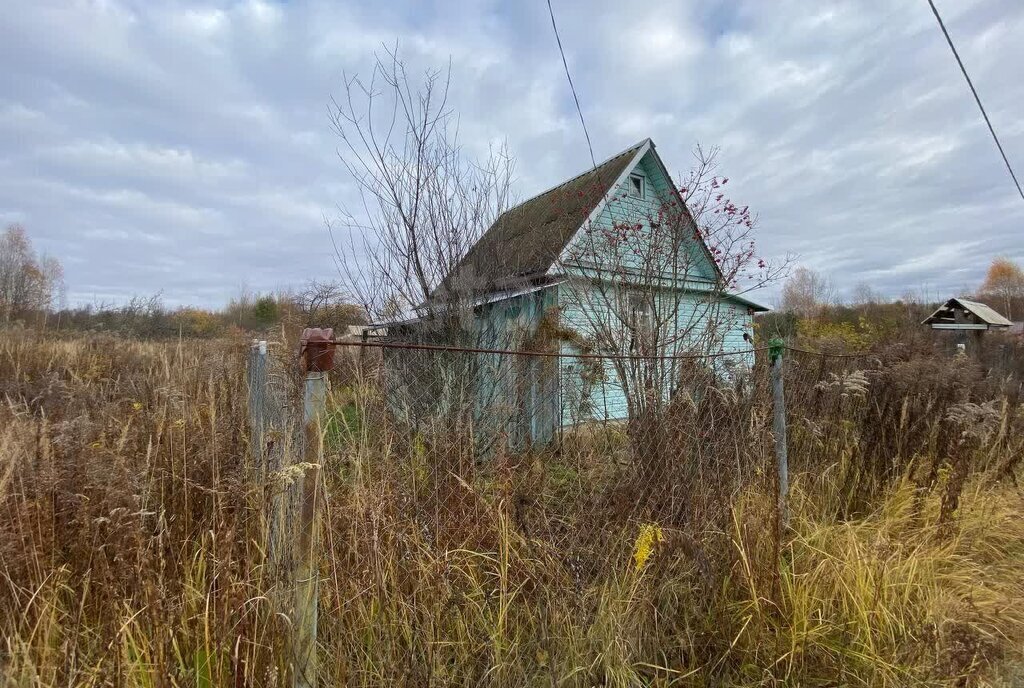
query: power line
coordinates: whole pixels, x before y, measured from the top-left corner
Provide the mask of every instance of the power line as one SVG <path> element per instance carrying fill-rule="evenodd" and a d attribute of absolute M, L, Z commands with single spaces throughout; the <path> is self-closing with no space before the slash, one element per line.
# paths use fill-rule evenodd
<path fill-rule="evenodd" d="M 561 56 L 563 64 L 570 88 L 572 92 L 575 104 L 587 142 L 593 165 L 597 167 L 591 141 L 580 105 L 576 90 L 573 83 L 558 31 L 551 3 L 551 0 L 547 0 L 547 4 L 556 40 Z"/>
<path fill-rule="evenodd" d="M 933 0 L 928 0 L 930 6 L 967 82 L 995 143 L 1022 199 L 1024 199 L 1024 191 L 1014 172 L 1006 154 L 999 140 L 991 122 L 983 106 L 980 98 L 957 51 L 935 4 Z"/>

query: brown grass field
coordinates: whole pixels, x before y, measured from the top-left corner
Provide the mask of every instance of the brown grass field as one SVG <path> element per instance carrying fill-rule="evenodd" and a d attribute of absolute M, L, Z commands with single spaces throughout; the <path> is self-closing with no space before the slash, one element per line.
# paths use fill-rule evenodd
<path fill-rule="evenodd" d="M 321 686 L 1011 686 L 1024 684 L 1024 496 L 1017 482 L 1024 444 L 1020 382 L 990 375 L 969 360 L 902 351 L 880 354 L 862 373 L 796 357 L 789 361 L 792 522 L 778 539 L 766 385 L 756 383 L 749 395 L 670 409 L 655 447 L 621 457 L 628 433 L 615 427 L 580 433 L 555 449 L 473 462 L 459 438 L 426 433 L 411 438 L 389 423 L 373 382 L 349 369 L 338 374 L 327 427 L 317 565 L 321 580 L 318 659 Z M 267 476 L 254 463 L 249 445 L 244 343 L 227 341 L 140 342 L 92 335 L 61 339 L 22 333 L 0 335 L 0 681 L 4 686 L 273 686 L 290 684 L 290 626 L 284 587 L 267 556 L 268 502 L 290 482 L 288 468 Z"/>

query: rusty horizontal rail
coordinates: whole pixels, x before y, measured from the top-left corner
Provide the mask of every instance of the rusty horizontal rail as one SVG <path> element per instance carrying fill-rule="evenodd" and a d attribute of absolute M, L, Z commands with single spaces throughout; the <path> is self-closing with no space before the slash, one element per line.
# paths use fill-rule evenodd
<path fill-rule="evenodd" d="M 669 354 L 653 355 L 610 353 L 606 354 L 538 351 L 506 349 L 492 349 L 472 347 L 394 342 L 377 342 L 342 340 L 335 339 L 325 342 L 310 342 L 317 344 L 371 348 L 434 351 L 440 352 L 515 355 L 552 358 L 634 360 L 695 360 L 747 355 L 768 350 L 768 347 L 760 347 L 731 352 L 716 352 L 705 354 Z"/>
<path fill-rule="evenodd" d="M 862 358 L 878 355 L 873 352 L 857 352 L 846 354 L 841 354 L 818 351 L 814 351 L 787 345 L 783 348 L 788 351 L 829 358 L 847 359 Z"/>
<path fill-rule="evenodd" d="M 766 346 L 731 352 L 726 351 L 703 354 L 672 354 L 652 355 L 611 353 L 605 354 L 562 352 L 553 352 L 507 349 L 495 349 L 396 342 L 374 342 L 337 339 L 318 343 L 339 346 L 435 351 L 443 352 L 533 356 L 537 357 L 586 359 L 689 360 L 709 359 L 733 356 L 739 356 L 766 351 L 771 348 Z M 877 355 L 873 352 L 857 352 L 844 354 L 815 351 L 787 345 L 783 349 L 793 352 L 822 357 L 844 359 L 862 358 Z"/>

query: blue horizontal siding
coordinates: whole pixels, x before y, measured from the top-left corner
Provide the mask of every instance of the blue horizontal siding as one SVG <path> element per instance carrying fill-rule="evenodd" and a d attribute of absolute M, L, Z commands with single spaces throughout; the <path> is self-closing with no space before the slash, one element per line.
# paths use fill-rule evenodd
<path fill-rule="evenodd" d="M 753 355 L 746 352 L 751 348 L 742 336 L 752 328 L 752 317 L 744 306 L 709 295 L 681 293 L 677 291 L 661 290 L 656 293 L 661 311 L 671 324 L 662 330 L 662 335 L 677 340 L 656 352 L 660 355 L 715 354 L 705 362 L 721 377 L 726 379 L 753 366 Z M 564 358 L 560 367 L 560 384 L 563 395 L 562 425 L 570 425 L 591 420 L 627 419 L 629 405 L 615 365 L 609 358 L 603 362 L 601 379 L 590 384 L 584 379 L 585 373 L 593 371 L 592 365 L 573 358 Z M 586 282 L 562 283 L 558 290 L 561 325 L 586 340 L 595 341 L 595 324 L 614 322 L 615 312 L 608 304 L 608 297 Z M 666 395 L 671 395 L 679 384 L 686 383 L 680 377 L 683 363 L 664 362 L 659 369 Z M 579 347 L 563 340 L 561 351 L 567 354 L 581 353 Z M 627 342 L 617 342 L 616 353 L 629 354 Z M 669 309 L 675 309 L 674 321 L 670 316 Z"/>

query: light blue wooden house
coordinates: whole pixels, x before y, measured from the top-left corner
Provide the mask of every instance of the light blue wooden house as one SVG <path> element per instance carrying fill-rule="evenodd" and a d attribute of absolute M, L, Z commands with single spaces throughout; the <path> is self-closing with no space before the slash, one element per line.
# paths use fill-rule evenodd
<path fill-rule="evenodd" d="M 726 290 L 718 264 L 697 230 L 651 139 L 646 139 L 570 180 L 529 199 L 502 214 L 435 291 L 435 305 L 458 300 L 469 314 L 476 347 L 484 349 L 529 349 L 564 354 L 558 358 L 476 354 L 473 378 L 474 412 L 480 427 L 501 430 L 515 444 L 548 442 L 564 428 L 586 422 L 628 419 L 638 383 L 630 377 L 636 359 L 647 365 L 642 375 L 659 377 L 655 385 L 666 398 L 686 386 L 682 368 L 672 360 L 654 365 L 662 357 L 681 354 L 718 354 L 712 360 L 715 373 L 725 380 L 751 367 L 752 314 L 768 309 Z M 432 341 L 424 316 L 388 325 L 390 339 Z M 435 390 L 429 395 L 440 404 L 444 394 Z M 465 385 L 466 374 L 452 375 Z M 606 358 L 576 358 L 577 353 Z M 407 385 L 423 387 L 410 378 Z"/>

